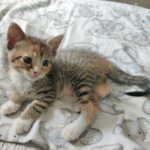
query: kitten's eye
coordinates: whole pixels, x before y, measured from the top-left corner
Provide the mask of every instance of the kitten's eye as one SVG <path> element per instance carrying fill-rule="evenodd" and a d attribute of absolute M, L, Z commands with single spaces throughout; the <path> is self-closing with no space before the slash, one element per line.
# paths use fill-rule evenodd
<path fill-rule="evenodd" d="M 49 60 L 44 60 L 43 62 L 43 66 L 47 67 L 49 64 Z"/>
<path fill-rule="evenodd" d="M 27 56 L 23 57 L 23 59 L 24 63 L 29 64 L 33 63 L 32 62 L 32 58 Z"/>

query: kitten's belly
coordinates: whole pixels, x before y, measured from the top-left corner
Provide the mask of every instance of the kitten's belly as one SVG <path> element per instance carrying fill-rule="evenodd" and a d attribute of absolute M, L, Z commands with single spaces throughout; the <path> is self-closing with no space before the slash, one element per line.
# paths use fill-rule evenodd
<path fill-rule="evenodd" d="M 75 93 L 71 87 L 72 86 L 65 86 L 62 91 L 58 94 L 56 99 L 58 100 L 55 104 L 59 106 L 61 102 L 61 106 L 63 106 L 63 108 L 67 108 L 72 110 L 73 111 L 78 112 L 82 111 L 80 110 L 80 106 L 77 100 L 76 94 Z M 99 84 L 95 86 L 94 90 L 96 94 L 97 94 L 100 99 L 101 99 L 105 97 L 109 94 L 109 87 L 107 83 L 102 83 L 104 84 Z"/>
<path fill-rule="evenodd" d="M 54 103 L 59 106 L 60 105 L 64 108 L 71 109 L 69 110 L 76 111 L 76 107 L 79 111 L 79 105 L 77 103 L 77 98 L 75 94 L 75 93 L 71 87 L 72 86 L 64 86 L 63 90 L 60 92 L 58 92 L 56 99 L 57 101 Z"/>
<path fill-rule="evenodd" d="M 75 94 L 75 93 L 71 86 L 64 86 L 63 90 L 59 92 L 58 91 L 57 98 L 58 99 L 60 100 L 65 98 L 68 97 L 76 97 Z"/>

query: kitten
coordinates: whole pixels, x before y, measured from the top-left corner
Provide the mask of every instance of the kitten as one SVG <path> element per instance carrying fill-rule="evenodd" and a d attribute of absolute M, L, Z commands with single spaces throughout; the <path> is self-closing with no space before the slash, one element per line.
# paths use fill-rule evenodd
<path fill-rule="evenodd" d="M 17 112 L 20 108 L 24 101 L 30 98 L 31 102 L 20 115 L 16 120 L 14 125 L 17 134 L 22 134 L 28 131 L 31 127 L 35 120 L 57 99 L 62 91 L 67 95 L 76 95 L 76 102 L 80 109 L 80 114 L 78 118 L 73 122 L 67 125 L 63 130 L 62 136 L 68 141 L 72 141 L 78 138 L 81 134 L 93 121 L 99 108 L 98 107 L 99 100 L 109 94 L 109 88 L 107 84 L 107 80 L 111 79 L 117 82 L 122 83 L 128 85 L 136 85 L 145 88 L 149 82 L 148 80 L 143 77 L 139 76 L 132 76 L 124 72 L 108 61 L 97 53 L 83 50 L 71 50 L 57 51 L 58 48 L 63 38 L 62 35 L 57 36 L 52 39 L 48 41 L 29 36 L 27 36 L 17 24 L 13 23 L 9 26 L 7 35 L 8 41 L 8 54 L 9 74 L 12 85 L 13 92 L 11 96 L 9 101 L 2 105 L 1 111 L 4 115 L 8 115 Z"/>

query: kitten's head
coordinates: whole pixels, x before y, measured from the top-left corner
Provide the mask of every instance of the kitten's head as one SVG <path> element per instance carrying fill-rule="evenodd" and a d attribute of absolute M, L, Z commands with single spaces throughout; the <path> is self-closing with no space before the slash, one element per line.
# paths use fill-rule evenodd
<path fill-rule="evenodd" d="M 26 35 L 18 25 L 14 23 L 13 23 L 9 26 L 7 36 L 8 44 L 7 42 L 8 52 L 8 56 L 9 66 L 10 70 L 15 70 L 28 79 L 32 81 L 34 81 L 43 78 L 51 69 L 54 58 L 56 54 L 56 51 L 59 45 L 63 38 L 63 36 L 61 35 L 57 36 L 52 39 L 48 41 L 44 40 L 41 40 L 37 38 L 31 37 Z"/>

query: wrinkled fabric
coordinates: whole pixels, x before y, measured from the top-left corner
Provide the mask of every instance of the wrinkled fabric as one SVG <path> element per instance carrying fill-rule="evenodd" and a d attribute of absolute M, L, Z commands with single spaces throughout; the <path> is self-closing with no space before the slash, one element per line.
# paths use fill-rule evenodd
<path fill-rule="evenodd" d="M 59 34 L 64 34 L 64 38 L 58 50 L 77 48 L 81 47 L 92 51 L 96 51 L 117 65 L 121 69 L 134 75 L 143 75 L 148 78 L 150 74 L 150 58 L 150 10 L 144 8 L 111 2 L 96 0 L 84 0 L 80 1 L 76 0 L 32 0 L 7 0 L 7 2 L 0 1 L 0 71 L 0 105 L 7 101 L 10 93 L 9 79 L 7 72 L 7 58 L 6 37 L 8 25 L 12 22 L 15 22 L 20 25 L 25 32 L 29 35 L 47 39 Z M 16 115 L 7 117 L 0 115 L 0 140 L 11 142 L 24 143 L 31 141 L 40 146 L 46 149 L 67 150 L 133 150 L 150 149 L 150 103 L 149 98 L 143 97 L 135 98 L 124 95 L 124 91 L 138 90 L 140 88 L 134 87 L 125 87 L 114 83 L 110 83 L 111 87 L 112 87 L 110 96 L 104 99 L 100 103 L 100 107 L 101 109 L 92 125 L 85 131 L 77 141 L 72 143 L 64 140 L 61 135 L 64 126 L 77 118 L 79 114 L 73 113 L 67 100 L 65 104 L 59 101 L 37 120 L 27 135 L 16 135 L 12 128 L 13 123 L 20 112 Z"/>

